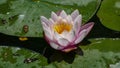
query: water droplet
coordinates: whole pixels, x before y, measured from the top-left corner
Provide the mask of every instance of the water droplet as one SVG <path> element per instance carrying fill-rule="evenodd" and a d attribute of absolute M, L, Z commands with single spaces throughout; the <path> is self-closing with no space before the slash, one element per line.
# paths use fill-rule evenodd
<path fill-rule="evenodd" d="M 5 13 L 8 14 L 10 14 L 10 12 Z"/>
<path fill-rule="evenodd" d="M 19 15 L 19 18 L 23 19 L 25 15 Z"/>

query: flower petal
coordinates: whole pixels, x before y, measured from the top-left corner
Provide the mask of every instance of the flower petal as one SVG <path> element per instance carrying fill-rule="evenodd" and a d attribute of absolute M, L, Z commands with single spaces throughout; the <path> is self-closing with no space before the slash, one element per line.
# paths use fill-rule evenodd
<path fill-rule="evenodd" d="M 41 24 L 43 28 L 43 29 L 48 28 L 48 27 L 43 21 Z"/>
<path fill-rule="evenodd" d="M 70 42 L 72 42 L 72 41 L 75 36 L 75 33 L 72 29 L 70 32 L 64 31 L 63 30 L 62 34 L 60 34 L 61 37 L 66 39 Z"/>
<path fill-rule="evenodd" d="M 91 23 L 88 23 L 82 26 L 80 30 L 80 31 L 86 29 L 87 31 L 87 35 L 89 33 L 94 25 L 94 22 L 89 22 Z"/>
<path fill-rule="evenodd" d="M 54 36 L 53 34 L 55 40 L 57 40 L 57 42 L 59 38 L 63 38 L 56 32 L 54 32 Z"/>
<path fill-rule="evenodd" d="M 67 46 L 69 42 L 69 41 L 61 36 L 59 36 L 61 35 L 56 32 L 54 32 L 54 36 L 53 34 L 55 40 L 59 43 L 57 44 L 60 44 L 60 46 Z"/>
<path fill-rule="evenodd" d="M 53 48 L 58 50 L 60 46 L 57 44 L 53 42 L 50 42 L 50 46 Z"/>
<path fill-rule="evenodd" d="M 67 15 L 65 11 L 63 9 L 60 14 L 60 18 L 61 16 L 64 20 L 67 16 Z"/>
<path fill-rule="evenodd" d="M 67 53 L 73 50 L 77 49 L 77 47 L 69 47 L 71 48 L 66 48 L 62 50 L 62 51 Z"/>
<path fill-rule="evenodd" d="M 45 38 L 46 36 L 48 39 L 49 40 L 53 40 L 53 38 L 52 31 L 48 29 L 44 29 Z"/>
<path fill-rule="evenodd" d="M 66 47 L 70 42 L 66 39 L 62 38 L 59 38 L 58 43 L 62 46 Z"/>
<path fill-rule="evenodd" d="M 52 12 L 51 15 L 52 20 L 56 22 L 58 18 L 59 17 L 55 14 L 57 13 Z"/>
<path fill-rule="evenodd" d="M 69 23 L 73 23 L 72 18 L 69 14 L 66 18 L 67 22 Z"/>
<path fill-rule="evenodd" d="M 77 10 L 75 10 L 75 11 L 71 13 L 71 16 L 73 20 L 73 22 L 78 15 L 79 15 L 79 11 Z"/>
<path fill-rule="evenodd" d="M 50 18 L 49 21 L 51 27 L 55 22 L 54 23 L 53 19 Z"/>
<path fill-rule="evenodd" d="M 77 23 L 81 25 L 82 21 L 82 15 L 79 15 L 75 18 L 74 23 Z"/>
<path fill-rule="evenodd" d="M 77 38 L 74 43 L 77 44 L 83 40 L 87 34 L 87 30 L 82 30 L 77 37 Z"/>
<path fill-rule="evenodd" d="M 74 31 L 75 29 L 76 34 L 80 31 L 82 20 L 82 16 L 80 15 L 78 15 L 75 19 L 73 23 L 74 24 L 73 27 Z"/>
<path fill-rule="evenodd" d="M 47 18 L 43 16 L 41 16 L 41 22 L 47 24 L 45 25 L 49 26 L 49 22 Z"/>

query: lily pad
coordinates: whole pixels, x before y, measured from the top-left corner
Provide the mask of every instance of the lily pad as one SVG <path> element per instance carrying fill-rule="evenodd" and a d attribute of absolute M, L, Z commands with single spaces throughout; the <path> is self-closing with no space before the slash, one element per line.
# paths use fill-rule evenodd
<path fill-rule="evenodd" d="M 43 35 L 43 31 L 40 21 L 40 16 L 45 16 L 49 18 L 51 14 L 52 11 L 56 12 L 58 11 L 65 10 L 68 14 L 72 12 L 76 9 L 78 9 L 83 16 L 83 20 L 84 24 L 86 22 L 94 15 L 98 8 L 101 2 L 101 0 L 67 0 L 61 1 L 63 0 L 56 0 L 58 1 L 54 0 L 4 0 L 6 1 L 2 1 L 4 2 L 0 4 L 0 6 L 4 6 L 5 7 L 0 7 L 1 10 L 2 8 L 2 11 L 0 11 L 0 32 L 5 34 L 17 36 L 35 37 L 42 37 Z M 24 28 L 25 25 L 28 28 Z"/>
<path fill-rule="evenodd" d="M 107 27 L 113 30 L 120 31 L 120 23 L 119 25 L 120 21 L 120 0 L 103 0 L 103 1 L 99 10 L 97 14 L 99 17 L 102 24 Z"/>
<path fill-rule="evenodd" d="M 33 67 L 38 68 L 44 66 L 42 65 L 47 65 L 47 60 L 44 58 L 46 57 L 44 57 L 38 53 L 25 49 L 21 48 L 14 47 L 0 46 L 0 68 L 33 68 L 31 67 L 35 68 Z"/>
<path fill-rule="evenodd" d="M 92 39 L 88 40 L 92 43 L 87 46 L 81 46 L 82 48 L 89 49 L 97 49 L 103 52 L 110 52 L 108 51 L 116 52 L 120 52 L 120 48 L 119 50 L 120 46 L 120 39 L 118 38 L 95 38 L 97 39 Z"/>

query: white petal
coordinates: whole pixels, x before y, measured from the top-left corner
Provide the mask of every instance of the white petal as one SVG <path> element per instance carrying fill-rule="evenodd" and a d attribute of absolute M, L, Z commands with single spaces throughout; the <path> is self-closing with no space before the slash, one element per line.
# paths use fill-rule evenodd
<path fill-rule="evenodd" d="M 53 35 L 51 30 L 49 29 L 44 29 L 45 36 L 49 39 L 47 40 L 53 40 Z"/>
<path fill-rule="evenodd" d="M 54 12 L 52 12 L 51 17 L 54 21 L 57 21 L 58 17 Z"/>
<path fill-rule="evenodd" d="M 56 31 L 54 34 L 54 38 L 60 45 L 61 46 L 67 46 L 68 45 L 69 41 L 61 36 L 60 37 L 60 33 L 59 35 Z"/>
<path fill-rule="evenodd" d="M 79 15 L 79 11 L 77 10 L 75 10 L 75 11 L 71 13 L 71 16 L 73 20 Z"/>
<path fill-rule="evenodd" d="M 52 40 L 53 38 L 53 32 L 50 26 L 48 26 L 43 22 L 41 23 L 46 37 Z"/>
<path fill-rule="evenodd" d="M 51 27 L 55 22 L 50 18 L 49 21 Z"/>
<path fill-rule="evenodd" d="M 70 43 L 69 42 L 68 40 L 63 38 L 59 38 L 58 42 L 60 45 L 65 47 L 66 46 Z"/>
<path fill-rule="evenodd" d="M 62 38 L 57 32 L 54 32 L 54 36 L 53 34 L 55 40 L 59 40 L 57 39 Z"/>
<path fill-rule="evenodd" d="M 49 29 L 49 28 L 44 22 L 40 23 L 42 24 L 43 29 Z"/>
<path fill-rule="evenodd" d="M 69 14 L 66 19 L 68 23 L 72 23 L 73 21 L 72 22 L 72 18 Z"/>
<path fill-rule="evenodd" d="M 73 40 L 75 36 L 75 32 L 73 30 L 69 31 L 71 32 L 65 31 L 62 32 L 64 33 L 60 34 L 61 37 L 66 39 L 70 42 L 72 42 L 72 40 Z"/>
<path fill-rule="evenodd" d="M 74 29 L 76 33 L 78 33 L 80 29 L 82 21 L 82 16 L 80 15 L 78 15 L 74 21 L 73 23 L 74 25 L 73 24 L 73 29 Z"/>
<path fill-rule="evenodd" d="M 49 22 L 47 18 L 43 16 L 41 16 L 41 22 L 47 24 L 45 25 L 49 26 Z"/>
<path fill-rule="evenodd" d="M 75 44 L 77 44 L 83 40 L 87 34 L 87 30 L 82 30 L 75 41 Z"/>
<path fill-rule="evenodd" d="M 82 15 L 78 15 L 75 19 L 74 21 L 76 24 L 76 22 L 80 24 L 81 24 L 82 20 Z"/>
<path fill-rule="evenodd" d="M 63 9 L 60 14 L 60 15 L 64 20 L 67 16 L 67 15 L 65 11 Z"/>
<path fill-rule="evenodd" d="M 59 49 L 60 46 L 55 43 L 51 42 L 50 41 L 50 46 L 55 49 L 57 49 L 55 50 Z"/>
<path fill-rule="evenodd" d="M 82 21 L 82 15 L 79 15 L 75 18 L 74 23 L 76 23 L 80 25 L 81 25 Z"/>

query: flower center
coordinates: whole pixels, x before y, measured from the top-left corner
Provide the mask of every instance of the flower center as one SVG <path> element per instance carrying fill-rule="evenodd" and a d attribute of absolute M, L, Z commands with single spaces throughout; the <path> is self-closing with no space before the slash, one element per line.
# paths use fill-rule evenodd
<path fill-rule="evenodd" d="M 63 22 L 59 22 L 53 26 L 54 31 L 55 31 L 60 34 L 65 30 L 69 32 L 71 30 L 72 26 L 72 24 L 68 23 L 61 21 Z"/>

